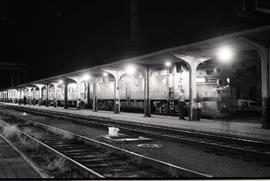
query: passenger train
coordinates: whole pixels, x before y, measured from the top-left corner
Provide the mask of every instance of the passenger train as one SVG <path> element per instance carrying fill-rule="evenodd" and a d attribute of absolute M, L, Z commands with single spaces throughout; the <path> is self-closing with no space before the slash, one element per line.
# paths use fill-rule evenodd
<path fill-rule="evenodd" d="M 189 103 L 189 71 L 180 65 L 175 65 L 168 69 L 162 68 L 151 71 L 150 78 L 150 90 L 151 110 L 152 114 L 173 115 L 177 115 L 179 111 L 177 102 L 180 90 L 184 91 L 185 102 L 187 108 Z M 222 117 L 228 107 L 226 103 L 230 96 L 230 87 L 229 78 L 225 76 L 224 70 L 219 66 L 210 62 L 198 66 L 197 73 L 197 101 L 202 104 L 202 112 L 203 116 L 216 117 Z M 47 86 L 39 87 L 34 85 L 24 86 L 9 89 L 1 92 L 1 101 L 13 102 L 22 104 L 24 101 L 28 104 L 35 104 L 44 105 L 48 96 L 49 105 L 54 105 L 63 106 L 64 98 L 64 83 L 57 84 L 52 82 L 52 83 L 48 85 L 48 93 L 47 90 Z M 119 87 L 121 106 L 121 111 L 136 112 L 143 112 L 144 96 L 144 78 L 140 73 L 133 75 L 123 75 L 119 81 Z M 68 105 L 75 108 L 78 100 L 82 108 L 92 108 L 93 92 L 93 82 L 83 80 L 78 83 L 74 82 L 68 84 Z M 111 76 L 99 76 L 97 79 L 97 108 L 100 110 L 113 110 L 114 96 L 114 78 Z"/>

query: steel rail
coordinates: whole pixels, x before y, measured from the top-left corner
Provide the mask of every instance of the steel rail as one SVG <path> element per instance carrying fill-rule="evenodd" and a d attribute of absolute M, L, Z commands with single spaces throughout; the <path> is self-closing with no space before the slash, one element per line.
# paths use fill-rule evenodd
<path fill-rule="evenodd" d="M 241 141 L 245 143 L 253 144 L 257 146 L 261 146 L 261 145 L 270 147 L 270 142 L 240 137 L 234 135 L 234 137 L 230 136 L 227 134 L 217 133 L 213 133 L 205 131 L 197 131 L 188 129 L 180 128 L 174 128 L 163 126 L 151 125 L 146 123 L 142 123 L 128 122 L 120 120 L 114 120 L 106 117 L 96 116 L 87 116 L 74 114 L 70 113 L 66 113 L 54 111 L 50 111 L 36 108 L 22 107 L 15 106 L 9 105 L 1 105 L 0 103 L 0 107 L 7 107 L 12 109 L 19 110 L 27 112 L 30 112 L 34 114 L 43 114 L 47 116 L 66 119 L 73 120 L 77 118 L 81 121 L 87 121 L 87 124 L 91 122 L 98 125 L 105 126 L 106 126 L 114 124 L 125 125 L 129 126 L 142 127 L 149 129 L 155 129 L 159 131 L 163 130 L 165 132 L 173 132 L 181 134 L 185 133 L 186 134 L 201 136 L 212 138 L 219 138 L 223 140 L 227 139 L 230 141 L 235 141 L 239 142 Z"/>
<path fill-rule="evenodd" d="M 257 140 L 253 140 L 245 138 L 236 138 L 224 135 L 219 135 L 207 133 L 193 131 L 182 129 L 177 129 L 138 123 L 134 123 L 115 120 L 103 119 L 96 120 L 96 118 L 89 117 L 71 114 L 61 113 L 54 111 L 49 111 L 32 108 L 26 108 L 11 106 L 12 109 L 21 110 L 35 114 L 40 114 L 56 118 L 66 119 L 74 121 L 78 123 L 85 124 L 91 124 L 98 125 L 103 127 L 114 126 L 118 126 L 122 130 L 127 132 L 143 134 L 144 135 L 151 135 L 160 138 L 164 138 L 170 140 L 188 144 L 197 145 L 210 148 L 216 150 L 241 155 L 258 158 L 262 160 L 270 160 L 270 143 L 264 142 Z M 258 148 L 265 150 L 263 151 L 258 151 Z M 221 140 L 224 144 L 218 144 Z M 232 145 L 236 143 L 238 145 Z"/>
<path fill-rule="evenodd" d="M 58 151 L 46 144 L 42 142 L 30 135 L 24 132 L 19 129 L 18 130 L 20 133 L 28 138 L 29 138 L 40 145 L 41 145 L 47 149 L 55 154 L 60 156 L 61 157 L 62 157 L 78 167 L 78 168 L 83 170 L 91 174 L 92 175 L 96 176 L 98 178 L 103 178 L 105 177 L 101 175 L 93 170 L 86 167 L 80 163 L 73 159 L 65 155 Z M 5 122 L 5 124 L 11 125 L 10 124 L 4 121 L 0 120 L 0 122 Z"/>
<path fill-rule="evenodd" d="M 84 141 L 86 143 L 92 144 L 106 148 L 118 154 L 121 153 L 121 155 L 126 155 L 136 159 L 137 160 L 143 160 L 143 163 L 153 166 L 157 167 L 160 169 L 168 171 L 168 172 L 174 176 L 180 175 L 184 175 L 186 177 L 198 177 L 202 178 L 206 177 L 207 178 L 212 177 L 211 175 L 202 173 L 171 164 L 160 160 L 149 157 L 130 151 L 121 148 L 93 139 L 77 134 L 58 128 L 34 121 L 29 120 L 29 119 L 25 120 L 24 118 L 18 118 L 11 115 L 7 115 L 10 117 L 14 117 L 13 118 L 25 121 L 30 122 L 33 124 L 31 125 L 39 126 L 46 129 L 47 130 L 52 130 L 57 131 L 60 133 L 64 133 L 75 136 L 76 139 L 80 141 Z M 51 148 L 52 150 L 56 152 L 60 155 L 66 157 L 61 153 L 47 145 L 32 137 L 34 139 L 47 147 Z"/>

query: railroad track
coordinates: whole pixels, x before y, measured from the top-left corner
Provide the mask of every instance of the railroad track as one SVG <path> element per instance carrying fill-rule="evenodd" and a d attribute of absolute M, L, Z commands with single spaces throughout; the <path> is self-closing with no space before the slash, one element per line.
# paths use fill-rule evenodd
<path fill-rule="evenodd" d="M 184 143 L 190 145 L 198 146 L 201 148 L 210 150 L 219 154 L 224 153 L 230 156 L 236 157 L 235 156 L 243 158 L 250 161 L 262 162 L 268 165 L 270 160 L 270 143 L 263 141 L 231 136 L 201 132 L 192 131 L 190 130 L 157 126 L 146 124 L 128 122 L 116 120 L 112 120 L 107 118 L 99 118 L 91 116 L 86 116 L 76 115 L 68 113 L 52 112 L 45 110 L 39 110 L 32 108 L 28 108 L 13 106 L 2 106 L 4 107 L 8 107 L 16 110 L 28 112 L 34 114 L 47 116 L 57 118 L 71 120 L 79 124 L 84 124 L 90 126 L 96 126 L 106 128 L 112 126 L 120 128 L 121 132 L 124 132 L 128 134 L 137 134 L 143 136 L 151 136 L 178 142 Z"/>
<path fill-rule="evenodd" d="M 192 131 L 184 129 L 178 129 L 166 127 L 150 125 L 145 124 L 128 122 L 116 120 L 112 120 L 107 118 L 99 118 L 90 116 L 86 116 L 76 115 L 68 113 L 52 112 L 44 110 L 37 110 L 33 108 L 27 108 L 11 106 L 3 106 L 22 111 L 29 112 L 29 113 L 63 119 L 68 119 L 80 124 L 84 124 L 90 126 L 97 126 L 105 128 L 112 126 L 120 128 L 121 132 L 129 134 L 137 134 L 143 136 L 151 136 L 178 142 L 184 143 L 190 145 L 198 146 L 201 148 L 210 150 L 219 154 L 224 153 L 230 156 L 236 157 L 235 156 L 243 158 L 250 161 L 262 162 L 268 166 L 270 162 L 270 143 L 268 142 L 238 137 L 231 137 L 231 136 L 208 133 Z"/>
<path fill-rule="evenodd" d="M 7 115 L 1 118 L 7 123 L 13 125 L 15 124 L 21 130 L 27 129 L 28 133 L 22 131 L 23 135 L 33 140 L 47 150 L 62 157 L 70 163 L 74 165 L 84 173 L 87 177 L 102 178 L 128 178 L 132 177 L 139 178 L 162 178 L 185 177 L 198 177 L 202 178 L 207 177 L 211 177 L 210 175 L 204 174 L 177 166 L 155 159 L 151 158 L 132 152 L 99 141 L 88 138 L 57 128 L 40 123 L 30 121 L 25 118 L 19 118 Z M 40 133 L 37 139 L 34 133 Z"/>

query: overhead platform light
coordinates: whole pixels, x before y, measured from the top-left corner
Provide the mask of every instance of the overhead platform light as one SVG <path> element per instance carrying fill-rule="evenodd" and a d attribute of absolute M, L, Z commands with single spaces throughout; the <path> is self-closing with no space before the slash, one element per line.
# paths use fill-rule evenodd
<path fill-rule="evenodd" d="M 127 66 L 126 70 L 128 74 L 134 74 L 136 71 L 136 69 L 134 65 L 131 65 Z"/>
<path fill-rule="evenodd" d="M 231 47 L 227 46 L 223 46 L 225 47 L 220 47 L 217 52 L 217 56 L 218 60 L 219 60 L 224 63 L 226 63 L 232 60 L 234 56 L 234 52 Z"/>
<path fill-rule="evenodd" d="M 87 74 L 84 74 L 82 79 L 85 80 L 89 80 L 90 78 L 91 77 Z"/>
<path fill-rule="evenodd" d="M 172 63 L 168 61 L 166 61 L 165 64 L 166 67 L 171 67 Z"/>

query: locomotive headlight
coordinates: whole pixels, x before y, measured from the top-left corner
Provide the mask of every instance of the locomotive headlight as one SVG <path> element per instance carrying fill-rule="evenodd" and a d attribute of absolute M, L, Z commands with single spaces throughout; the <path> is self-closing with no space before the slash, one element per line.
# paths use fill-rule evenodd
<path fill-rule="evenodd" d="M 205 83 L 206 81 L 207 80 L 203 77 L 198 77 L 197 79 L 196 77 L 196 82 L 199 83 Z"/>

